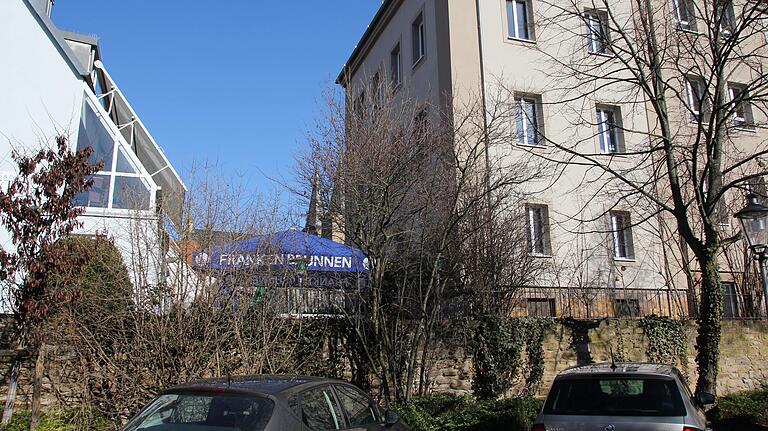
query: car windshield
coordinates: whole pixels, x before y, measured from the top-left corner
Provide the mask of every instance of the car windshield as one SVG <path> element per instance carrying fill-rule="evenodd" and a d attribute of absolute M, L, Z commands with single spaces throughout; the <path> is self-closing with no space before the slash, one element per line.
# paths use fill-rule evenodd
<path fill-rule="evenodd" d="M 561 379 L 555 382 L 545 404 L 544 414 L 562 415 L 638 416 L 685 416 L 685 411 L 679 391 L 674 381 L 670 379 L 607 377 L 597 376 L 593 378 L 583 378 Z"/>
<path fill-rule="evenodd" d="M 263 431 L 271 416 L 274 404 L 270 399 L 254 396 L 223 394 L 195 393 L 162 394 L 151 403 L 134 419 L 123 429 L 126 431 Z"/>

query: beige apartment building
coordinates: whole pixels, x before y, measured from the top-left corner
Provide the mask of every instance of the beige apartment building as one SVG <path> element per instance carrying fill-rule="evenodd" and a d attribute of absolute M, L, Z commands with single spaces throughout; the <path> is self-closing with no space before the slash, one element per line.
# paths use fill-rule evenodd
<path fill-rule="evenodd" d="M 552 143 L 565 144 L 571 151 L 600 160 L 619 171 L 631 173 L 635 181 L 653 183 L 650 172 L 632 170 L 638 161 L 628 154 L 644 151 L 657 125 L 642 95 L 629 84 L 624 88 L 596 86 L 575 98 L 580 77 L 568 64 L 594 66 L 594 73 L 627 73 L 611 71 L 604 41 L 611 39 L 607 16 L 620 20 L 633 14 L 631 2 L 609 2 L 611 10 L 599 7 L 605 2 L 582 2 L 577 16 L 567 15 L 565 2 L 526 0 L 385 0 L 336 80 L 345 88 L 348 100 L 356 100 L 365 87 L 385 78 L 394 92 L 406 91 L 409 98 L 451 113 L 475 97 L 485 105 L 496 104 L 503 88 L 516 106 L 509 122 L 509 143 L 489 149 L 487 157 L 506 159 L 547 153 Z M 535 285 L 521 289 L 520 315 L 595 317 L 655 315 L 687 316 L 690 298 L 682 262 L 691 260 L 678 248 L 679 239 L 657 210 L 622 192 L 621 187 L 604 180 L 604 175 L 574 158 L 574 163 L 556 163 L 557 173 L 526 185 L 527 198 L 519 203 L 527 218 L 530 254 L 545 261 L 550 269 Z M 684 75 L 680 77 L 680 106 L 670 106 L 670 114 L 681 118 L 679 134 L 694 126 L 686 118 L 707 108 L 698 105 L 699 77 Z M 695 33 L 694 0 L 659 0 L 658 15 L 669 20 L 673 30 Z M 739 137 L 747 152 L 766 140 L 754 126 Z M 762 113 L 746 104 L 733 117 L 754 124 L 765 121 Z M 726 295 L 726 315 L 737 315 L 738 299 Z M 738 283 L 737 270 L 723 269 L 723 281 Z M 738 229 L 737 221 L 722 219 L 728 233 Z M 743 201 L 743 196 L 725 196 L 737 206 Z M 737 95 L 740 87 L 735 83 L 729 92 Z M 736 83 L 740 73 L 754 74 L 748 70 L 733 73 Z M 660 181 L 654 185 L 662 195 L 664 186 Z"/>

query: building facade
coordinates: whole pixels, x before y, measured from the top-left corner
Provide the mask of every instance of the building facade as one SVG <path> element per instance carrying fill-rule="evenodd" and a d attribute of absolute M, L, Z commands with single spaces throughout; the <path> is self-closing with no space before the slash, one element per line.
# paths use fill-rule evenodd
<path fill-rule="evenodd" d="M 93 147 L 92 162 L 103 161 L 103 168 L 93 178 L 93 189 L 76 197 L 76 204 L 85 208 L 76 235 L 106 235 L 114 239 L 136 284 L 151 285 L 161 282 L 167 244 L 167 232 L 164 227 L 170 223 L 178 225 L 186 189 L 181 179 L 105 67 L 97 38 L 62 31 L 51 22 L 50 14 L 53 2 L 48 0 L 11 0 L 0 3 L 0 41 L 7 64 L 0 72 L 0 86 L 3 96 L 0 104 L 0 186 L 5 187 L 17 173 L 11 157 L 12 150 L 33 151 L 51 145 L 58 136 L 66 136 L 72 150 Z M 8 233 L 0 229 L 0 242 L 5 247 L 11 247 Z"/>
<path fill-rule="evenodd" d="M 659 127 L 642 92 L 634 91 L 632 74 L 619 67 L 612 69 L 608 48 L 616 22 L 632 22 L 635 11 L 631 2 L 578 2 L 562 6 L 553 1 L 521 0 L 448 1 L 444 0 L 385 0 L 336 80 L 347 91 L 347 100 L 356 100 L 361 91 L 385 77 L 394 93 L 405 87 L 409 98 L 454 113 L 477 96 L 486 111 L 495 103 L 514 103 L 509 120 L 508 145 L 490 148 L 488 158 L 528 157 L 532 154 L 552 155 L 553 146 L 582 157 L 586 155 L 618 172 L 628 173 L 636 183 L 647 183 L 657 196 L 665 196 L 663 179 L 656 178 L 657 172 L 638 170 L 636 154 L 647 151 L 650 139 Z M 592 166 L 574 159 L 560 159 L 552 168 L 558 173 L 525 185 L 529 198 L 520 203 L 529 231 L 529 254 L 545 261 L 549 269 L 534 286 L 523 287 L 520 314 L 585 317 L 656 315 L 687 316 L 696 290 L 688 286 L 686 270 L 693 259 L 680 249 L 673 222 L 661 214 L 657 206 L 644 204 Z M 704 79 L 681 74 L 678 90 L 672 89 L 680 103 L 668 108 L 682 126 L 676 133 L 685 134 L 689 116 L 703 113 Z M 693 34 L 698 9 L 691 0 L 658 1 L 655 14 L 675 31 Z M 755 152 L 766 140 L 759 128 L 734 127 L 742 153 Z M 764 113 L 740 101 L 734 115 L 734 126 L 764 123 Z M 756 72 L 751 68 L 733 70 L 729 97 L 739 98 L 739 80 L 749 81 Z M 722 268 L 726 287 L 739 282 L 738 270 Z M 626 78 L 627 86 L 599 86 L 600 78 L 615 73 L 614 84 Z M 737 223 L 729 215 L 723 219 L 725 232 L 733 233 Z M 584 92 L 584 76 L 595 75 L 594 87 Z M 731 4 L 731 14 L 723 13 L 723 26 L 736 20 Z M 744 197 L 733 195 L 723 200 L 737 206 Z M 504 91 L 509 97 L 505 100 L 493 99 Z M 699 16 L 699 34 L 707 20 Z"/>

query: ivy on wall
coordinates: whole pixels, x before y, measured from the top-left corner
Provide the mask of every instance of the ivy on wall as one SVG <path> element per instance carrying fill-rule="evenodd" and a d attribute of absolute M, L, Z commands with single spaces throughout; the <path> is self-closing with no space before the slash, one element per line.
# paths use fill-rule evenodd
<path fill-rule="evenodd" d="M 639 324 L 648 339 L 648 343 L 646 351 L 649 362 L 673 365 L 681 364 L 684 368 L 687 363 L 687 337 L 683 322 L 666 317 L 648 316 L 640 320 Z"/>
<path fill-rule="evenodd" d="M 536 393 L 541 384 L 544 372 L 544 355 L 543 342 L 553 323 L 552 319 L 539 318 L 524 318 L 506 319 L 498 316 L 491 315 L 480 318 L 474 339 L 474 354 L 475 376 L 473 383 L 473 392 L 478 399 L 497 399 L 509 390 L 525 364 L 526 372 L 524 394 Z M 526 355 L 524 363 L 522 356 L 523 351 Z"/>

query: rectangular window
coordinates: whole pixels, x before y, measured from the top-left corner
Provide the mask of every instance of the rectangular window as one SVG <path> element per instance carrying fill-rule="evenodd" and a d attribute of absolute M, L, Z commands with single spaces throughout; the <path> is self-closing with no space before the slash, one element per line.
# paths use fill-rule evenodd
<path fill-rule="evenodd" d="M 607 53 L 608 37 L 608 33 L 607 18 L 604 13 L 596 11 L 592 11 L 585 14 L 587 48 L 588 52 L 603 54 Z"/>
<path fill-rule="evenodd" d="M 532 20 L 531 17 L 532 13 L 531 4 L 531 0 L 507 0 L 507 15 L 508 37 L 512 38 L 532 41 L 534 40 Z"/>
<path fill-rule="evenodd" d="M 727 319 L 739 318 L 738 296 L 735 284 L 731 283 L 724 282 L 722 283 L 724 299 L 723 300 L 723 317 Z"/>
<path fill-rule="evenodd" d="M 629 213 L 624 211 L 610 211 L 610 218 L 614 257 L 618 259 L 634 259 L 635 255 L 634 256 L 633 238 L 631 226 L 631 218 Z"/>
<path fill-rule="evenodd" d="M 638 299 L 614 299 L 614 307 L 615 317 L 631 318 L 640 316 L 640 308 Z"/>
<path fill-rule="evenodd" d="M 371 87 L 373 107 L 376 109 L 381 108 L 382 100 L 381 83 L 380 76 L 377 71 L 371 79 Z"/>
<path fill-rule="evenodd" d="M 533 317 L 556 317 L 555 298 L 527 298 L 527 308 L 528 316 Z"/>
<path fill-rule="evenodd" d="M 548 217 L 548 208 L 544 205 L 526 205 L 526 213 L 528 232 L 528 243 L 529 253 L 532 255 L 546 256 L 551 253 L 550 244 L 550 237 Z"/>
<path fill-rule="evenodd" d="M 395 47 L 390 54 L 390 62 L 391 82 L 393 89 L 399 86 L 402 80 L 402 60 L 400 44 L 399 42 Z"/>
<path fill-rule="evenodd" d="M 624 152 L 622 138 L 620 123 L 620 112 L 618 107 L 597 106 L 597 116 L 598 136 L 600 144 L 600 151 L 605 154 L 615 154 Z"/>
<path fill-rule="evenodd" d="M 730 224 L 731 216 L 728 211 L 727 204 L 727 197 L 726 193 L 723 193 L 715 204 L 713 216 L 718 223 L 723 226 L 729 226 Z M 708 171 L 701 170 L 698 175 L 704 201 L 707 202 L 709 193 L 708 184 Z"/>
<path fill-rule="evenodd" d="M 424 24 L 423 13 L 421 13 L 412 24 L 412 64 L 415 65 L 425 56 L 426 52 L 425 28 Z"/>
<path fill-rule="evenodd" d="M 749 193 L 752 193 L 757 195 L 761 204 L 765 205 L 768 204 L 768 192 L 765 181 L 763 177 L 756 177 L 748 180 L 747 185 L 747 189 Z"/>
<path fill-rule="evenodd" d="M 691 121 L 697 122 L 703 120 L 706 106 L 704 83 L 699 77 L 686 77 L 686 94 Z"/>
<path fill-rule="evenodd" d="M 525 96 L 515 96 L 515 115 L 516 139 L 518 144 L 525 145 L 537 145 L 543 143 L 543 112 L 540 96 L 525 95 Z"/>
<path fill-rule="evenodd" d="M 696 24 L 694 0 L 673 0 L 675 15 L 679 28 L 686 30 L 695 31 L 697 30 Z"/>
<path fill-rule="evenodd" d="M 733 124 L 737 126 L 747 126 L 751 125 L 753 120 L 752 115 L 751 105 L 749 102 L 749 95 L 745 87 L 741 85 L 730 83 L 729 86 L 729 92 L 730 100 L 733 106 Z"/>
<path fill-rule="evenodd" d="M 720 20 L 720 28 L 723 36 L 727 37 L 731 35 L 736 26 L 736 19 L 733 5 L 733 1 L 725 1 L 721 3 L 722 9 Z"/>

